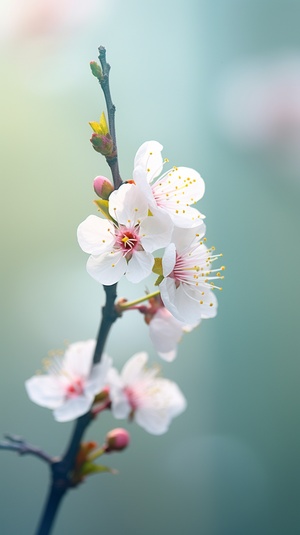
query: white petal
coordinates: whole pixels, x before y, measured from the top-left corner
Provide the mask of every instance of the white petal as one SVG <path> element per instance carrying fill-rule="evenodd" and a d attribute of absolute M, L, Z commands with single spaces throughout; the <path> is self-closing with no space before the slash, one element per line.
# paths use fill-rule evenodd
<path fill-rule="evenodd" d="M 133 384 L 137 381 L 144 376 L 144 368 L 146 364 L 148 359 L 148 355 L 144 352 L 140 352 L 132 356 L 125 364 L 123 368 L 121 373 L 121 377 L 125 385 L 129 386 Z"/>
<path fill-rule="evenodd" d="M 186 409 L 186 401 L 182 393 L 176 384 L 166 379 L 159 378 L 153 381 L 152 395 L 147 398 L 147 403 L 136 410 L 135 415 L 136 422 L 147 431 L 152 434 L 159 435 L 165 433 L 168 429 L 171 422 L 172 418 L 178 415 Z"/>
<path fill-rule="evenodd" d="M 75 419 L 79 417 L 88 412 L 92 405 L 93 397 L 83 396 L 78 396 L 78 397 L 66 400 L 64 404 L 54 410 L 54 417 L 56 421 L 63 422 L 70 421 Z"/>
<path fill-rule="evenodd" d="M 181 255 L 186 249 L 190 248 L 193 242 L 198 242 L 202 239 L 205 234 L 206 229 L 206 225 L 202 221 L 201 224 L 194 228 L 183 228 L 175 227 L 173 232 L 171 241 L 175 244 L 177 252 Z"/>
<path fill-rule="evenodd" d="M 57 377 L 53 377 L 49 375 L 42 375 L 38 376 L 34 376 L 25 382 L 25 386 L 30 400 L 39 405 L 53 410 L 60 406 L 64 400 L 64 389 L 62 385 Z"/>
<path fill-rule="evenodd" d="M 77 232 L 78 243 L 84 252 L 96 255 L 100 254 L 110 249 L 115 242 L 115 236 L 114 225 L 109 221 L 90 214 L 79 226 Z"/>
<path fill-rule="evenodd" d="M 174 224 L 176 226 L 184 228 L 193 228 L 199 225 L 201 221 L 205 216 L 201 213 L 195 208 L 189 206 L 185 206 L 181 212 L 177 213 L 172 210 L 168 212 L 171 217 Z"/>
<path fill-rule="evenodd" d="M 169 215 L 160 210 L 155 210 L 152 215 L 143 220 L 140 227 L 141 243 L 144 249 L 149 252 L 152 252 L 163 247 L 167 246 L 170 242 L 173 229 L 173 224 L 171 219 Z"/>
<path fill-rule="evenodd" d="M 110 393 L 110 398 L 112 402 L 112 410 L 114 417 L 119 419 L 123 419 L 128 417 L 131 411 L 131 407 L 129 403 L 128 399 L 124 391 L 125 384 L 119 374 L 115 368 L 111 368 L 108 373 L 107 379 L 107 383 L 109 387 Z"/>
<path fill-rule="evenodd" d="M 108 372 L 112 364 L 112 359 L 105 354 L 103 354 L 100 363 L 95 364 L 92 368 L 90 375 L 86 383 L 85 389 L 85 394 L 89 396 L 94 396 L 102 391 L 106 384 L 107 380 Z"/>
<path fill-rule="evenodd" d="M 76 376 L 78 377 L 85 378 L 89 376 L 91 370 L 94 352 L 96 344 L 96 340 L 86 340 L 88 341 L 77 342 L 69 345 L 65 353 L 63 361 L 63 366 L 64 370 L 72 376 Z"/>
<path fill-rule="evenodd" d="M 119 189 L 112 192 L 109 198 L 109 214 L 120 224 L 131 227 L 137 224 L 141 220 L 147 216 L 148 212 L 148 201 L 138 187 L 134 184 L 123 184 Z"/>
<path fill-rule="evenodd" d="M 205 185 L 204 181 L 198 172 L 193 169 L 184 167 L 173 167 L 166 175 L 155 184 L 155 190 L 162 190 L 169 194 L 173 199 L 173 195 L 176 194 L 176 200 L 187 205 L 192 205 L 198 201 L 203 197 L 205 190 Z M 160 182 L 162 186 L 159 186 Z"/>
<path fill-rule="evenodd" d="M 107 285 L 111 285 L 119 281 L 126 271 L 127 269 L 127 264 L 126 260 L 123 256 L 122 252 L 119 251 L 115 252 L 111 252 L 98 256 L 90 256 L 87 262 L 87 270 L 90 275 L 96 280 L 102 284 Z"/>
<path fill-rule="evenodd" d="M 170 278 L 165 278 L 160 285 L 161 297 L 166 308 L 180 321 L 182 321 L 187 324 L 191 323 L 191 324 L 202 318 L 210 318 L 215 316 L 217 312 L 217 301 L 213 292 L 204 287 L 198 287 L 197 289 L 182 282 L 176 289 L 175 281 Z"/>
<path fill-rule="evenodd" d="M 134 161 L 134 172 L 139 165 L 144 170 L 141 178 L 146 180 L 150 182 L 156 177 L 160 175 L 163 167 L 163 160 L 161 154 L 163 147 L 161 144 L 156 141 L 147 141 L 139 148 L 136 154 Z M 133 177 L 136 181 L 136 174 L 134 173 Z"/>
<path fill-rule="evenodd" d="M 144 251 L 134 251 L 131 259 L 129 260 L 126 273 L 126 277 L 130 282 L 137 283 L 149 276 L 151 274 L 154 261 L 153 255 Z"/>
<path fill-rule="evenodd" d="M 176 261 L 176 249 L 174 243 L 172 243 L 166 247 L 162 260 L 163 275 L 166 277 L 173 271 Z M 174 284 L 175 286 L 175 281 Z"/>
<path fill-rule="evenodd" d="M 149 334 L 155 348 L 159 355 L 166 360 L 170 361 L 175 359 L 177 349 L 177 345 L 181 338 L 183 333 L 183 324 L 173 317 L 171 313 L 163 307 L 162 309 L 158 310 L 149 325 Z"/>

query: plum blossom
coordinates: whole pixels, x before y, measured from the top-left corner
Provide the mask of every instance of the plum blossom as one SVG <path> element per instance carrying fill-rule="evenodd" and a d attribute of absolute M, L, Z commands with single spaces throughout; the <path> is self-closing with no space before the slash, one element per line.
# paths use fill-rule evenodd
<path fill-rule="evenodd" d="M 31 400 L 39 405 L 53 410 L 54 417 L 57 421 L 62 422 L 73 420 L 86 413 L 92 406 L 95 395 L 99 393 L 105 386 L 107 374 L 112 362 L 110 357 L 103 355 L 101 363 L 93 365 L 93 357 L 96 344 L 96 340 L 89 340 L 81 342 L 77 342 L 68 346 L 63 356 L 57 355 L 50 361 L 46 374 L 34 376 L 26 381 L 25 385 L 28 395 Z"/>
<path fill-rule="evenodd" d="M 222 289 L 212 281 L 223 278 L 222 272 L 225 268 L 223 266 L 218 269 L 212 269 L 212 263 L 221 256 L 214 253 L 214 247 L 208 249 L 204 243 L 205 239 L 202 226 L 195 229 L 182 229 L 176 228 L 173 233 L 172 242 L 166 249 L 162 259 L 163 279 L 159 286 L 163 303 L 175 318 L 186 323 L 193 323 L 200 319 L 216 317 L 217 309 L 217 300 L 213 291 L 215 288 Z"/>
<path fill-rule="evenodd" d="M 158 372 L 158 368 L 146 369 L 145 366 L 148 359 L 147 354 L 142 352 L 137 354 L 130 358 L 124 366 L 120 375 L 115 368 L 111 369 L 108 375 L 108 382 L 110 390 L 110 396 L 112 403 L 112 412 L 115 417 L 121 419 L 132 417 L 136 422 L 139 425 L 151 434 L 158 435 L 165 433 L 168 429 L 172 419 L 183 412 L 186 407 L 186 401 L 178 386 L 172 381 L 157 376 Z"/>
<path fill-rule="evenodd" d="M 156 141 L 149 141 L 142 144 L 135 155 L 134 164 L 133 178 L 138 187 L 142 190 L 149 202 L 150 209 L 159 209 L 169 214 L 175 226 L 187 228 L 198 226 L 200 221 L 204 216 L 196 209 L 191 206 L 203 197 L 205 189 L 205 185 L 203 180 L 199 173 L 193 169 L 182 167 L 174 167 L 166 172 L 159 176 L 162 171 L 164 162 L 162 158 L 161 153 L 163 146 Z"/>
<path fill-rule="evenodd" d="M 111 285 L 119 281 L 125 273 L 128 280 L 135 283 L 139 282 L 150 274 L 154 263 L 152 252 L 170 243 L 173 226 L 172 222 L 168 215 L 157 211 L 149 215 L 147 199 L 134 184 L 123 184 L 119 189 L 112 192 L 108 201 L 108 209 L 111 220 L 102 219 L 97 216 L 91 215 L 79 225 L 77 234 L 80 247 L 87 253 L 91 254 L 87 263 L 87 270 L 90 275 L 103 285 Z"/>

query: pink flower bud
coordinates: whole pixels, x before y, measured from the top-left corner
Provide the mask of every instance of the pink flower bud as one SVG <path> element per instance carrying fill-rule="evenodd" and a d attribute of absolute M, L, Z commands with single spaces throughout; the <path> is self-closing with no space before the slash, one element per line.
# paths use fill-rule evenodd
<path fill-rule="evenodd" d="M 111 430 L 106 436 L 106 452 L 116 451 L 120 451 L 126 448 L 128 445 L 130 441 L 130 436 L 128 432 L 124 429 L 122 428 L 118 428 Z"/>
<path fill-rule="evenodd" d="M 113 190 L 113 186 L 106 177 L 102 176 L 97 176 L 94 180 L 94 190 L 97 195 L 104 200 L 107 200 L 110 194 Z"/>

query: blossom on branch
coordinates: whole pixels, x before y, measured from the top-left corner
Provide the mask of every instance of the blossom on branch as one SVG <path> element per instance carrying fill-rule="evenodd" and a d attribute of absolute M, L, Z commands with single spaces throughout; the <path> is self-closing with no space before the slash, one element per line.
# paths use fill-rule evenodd
<path fill-rule="evenodd" d="M 145 367 L 148 357 L 146 353 L 139 353 L 131 357 L 124 366 L 120 375 L 114 367 L 109 371 L 108 378 L 108 383 L 110 390 L 110 396 L 112 403 L 112 412 L 115 417 L 121 419 L 132 417 L 136 422 L 139 425 L 151 434 L 158 435 L 165 433 L 168 429 L 172 419 L 182 413 L 186 407 L 186 401 L 178 386 L 172 381 L 157 376 L 158 372 L 158 368 L 146 369 Z"/>
<path fill-rule="evenodd" d="M 197 209 L 191 206 L 203 197 L 205 190 L 205 185 L 203 180 L 199 173 L 193 169 L 182 167 L 174 167 L 163 174 L 159 176 L 162 171 L 164 162 L 162 158 L 161 153 L 163 146 L 156 141 L 147 141 L 137 151 L 134 161 L 133 179 L 137 185 L 145 195 L 149 203 L 150 210 L 159 208 L 161 210 L 169 214 L 175 226 L 187 228 L 199 225 L 200 220 L 204 217 Z"/>
<path fill-rule="evenodd" d="M 172 242 L 166 249 L 162 259 L 163 280 L 159 285 L 162 300 L 165 306 L 176 319 L 188 323 L 193 323 L 200 319 L 216 317 L 217 309 L 217 301 L 213 289 L 222 289 L 213 282 L 224 278 L 221 272 L 226 268 L 223 266 L 217 269 L 212 269 L 212 263 L 221 256 L 214 253 L 214 247 L 208 248 L 204 245 L 205 240 L 202 226 L 194 229 L 175 229 L 172 238 Z"/>
<path fill-rule="evenodd" d="M 81 342 L 73 343 L 67 348 L 63 356 L 59 355 L 54 356 L 47 364 L 47 373 L 43 375 L 38 375 L 34 376 L 25 382 L 26 389 L 30 399 L 39 405 L 53 410 L 54 418 L 58 421 L 63 422 L 72 420 L 86 413 L 92 406 L 95 396 L 105 387 L 106 383 L 107 374 L 112 362 L 110 357 L 103 355 L 101 363 L 93 365 L 93 357 L 96 344 L 96 340 L 88 340 Z"/>
<path fill-rule="evenodd" d="M 144 279 L 151 273 L 154 262 L 153 252 L 158 249 L 170 243 L 173 227 L 172 222 L 168 215 L 157 211 L 149 216 L 148 203 L 144 196 L 134 184 L 123 184 L 119 189 L 112 192 L 108 201 L 108 212 L 110 216 L 110 220 L 91 215 L 79 225 L 77 234 L 80 247 L 87 253 L 91 254 L 87 263 L 87 270 L 90 275 L 103 285 L 111 285 L 119 281 L 124 274 L 130 282 L 137 283 Z"/>

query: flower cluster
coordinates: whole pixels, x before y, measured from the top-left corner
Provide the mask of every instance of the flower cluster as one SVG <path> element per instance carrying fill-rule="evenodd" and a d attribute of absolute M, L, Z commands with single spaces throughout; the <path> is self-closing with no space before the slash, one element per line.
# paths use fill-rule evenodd
<path fill-rule="evenodd" d="M 149 326 L 150 337 L 159 356 L 169 363 L 176 357 L 178 343 L 184 332 L 190 331 L 204 319 L 215 317 L 217 310 L 217 301 L 214 291 L 218 286 L 215 281 L 223 278 L 223 267 L 213 268 L 214 263 L 221 255 L 215 254 L 214 248 L 206 246 L 204 217 L 193 205 L 203 197 L 205 188 L 203 179 L 195 170 L 184 167 L 175 167 L 163 173 L 162 145 L 155 141 L 150 141 L 143 144 L 136 153 L 132 178 L 117 189 L 103 176 L 98 176 L 94 181 L 94 189 L 100 199 L 95 202 L 104 217 L 90 215 L 79 225 L 77 234 L 79 244 L 83 250 L 90 255 L 87 262 L 87 272 L 101 284 L 108 286 L 115 284 L 125 275 L 129 282 L 137 283 L 144 280 L 152 273 L 157 274 L 156 291 L 132 302 L 122 299 L 116 304 L 117 311 L 139 310 Z M 50 361 L 46 374 L 33 377 L 26 382 L 26 388 L 30 399 L 40 405 L 53 410 L 55 419 L 62 422 L 72 420 L 90 411 L 94 416 L 105 409 L 110 409 L 115 418 L 133 420 L 148 432 L 157 435 L 167 432 L 172 419 L 186 409 L 186 400 L 178 386 L 170 380 L 160 377 L 158 367 L 146 368 L 148 357 L 144 352 L 134 355 L 124 366 L 120 374 L 113 365 L 111 358 L 104 354 L 100 363 L 94 365 L 95 340 L 70 344 L 63 356 L 57 355 Z M 115 439 L 114 434 L 112 443 L 94 453 L 86 452 L 77 475 L 79 480 L 87 470 L 97 470 L 91 463 L 94 457 L 111 450 Z M 103 114 L 99 123 L 90 123 L 95 133 L 92 138 L 96 151 L 95 139 L 102 143 L 100 151 L 104 154 L 104 138 L 110 140 L 107 124 Z"/>
<path fill-rule="evenodd" d="M 78 342 L 70 345 L 63 355 L 59 354 L 53 357 L 46 374 L 36 375 L 25 382 L 26 389 L 30 399 L 39 405 L 53 410 L 55 419 L 61 422 L 70 421 L 84 414 L 90 410 L 96 415 L 100 410 L 111 408 L 114 417 L 118 419 L 132 418 L 142 427 L 150 433 L 158 435 L 166 432 L 173 418 L 183 412 L 186 406 L 186 401 L 180 390 L 175 383 L 157 376 L 158 368 L 146 369 L 147 356 L 145 353 L 136 354 L 126 363 L 120 375 L 112 365 L 112 359 L 104 354 L 101 363 L 93 365 L 92 361 L 96 342 L 92 339 L 84 342 Z"/>
<path fill-rule="evenodd" d="M 102 200 L 98 205 L 106 219 L 91 215 L 79 225 L 77 234 L 80 247 L 90 255 L 87 264 L 87 272 L 101 284 L 111 285 L 119 281 L 124 274 L 130 282 L 140 282 L 150 275 L 152 271 L 159 275 L 157 283 L 163 304 L 173 317 L 184 324 L 197 324 L 201 319 L 215 317 L 217 309 L 217 301 L 213 290 L 220 287 L 215 284 L 216 279 L 223 279 L 223 268 L 212 269 L 213 262 L 222 255 L 216 255 L 213 248 L 207 248 L 205 244 L 205 230 L 204 217 L 193 205 L 203 197 L 205 189 L 204 181 L 195 170 L 184 167 L 175 167 L 162 173 L 165 162 L 161 156 L 162 145 L 155 141 L 144 142 L 138 150 L 134 160 L 133 179 L 111 192 L 107 199 L 107 181 L 102 177 L 97 177 L 95 189 Z M 156 257 L 154 253 L 164 249 L 162 258 Z M 103 184 L 103 196 L 100 192 Z"/>

